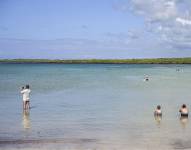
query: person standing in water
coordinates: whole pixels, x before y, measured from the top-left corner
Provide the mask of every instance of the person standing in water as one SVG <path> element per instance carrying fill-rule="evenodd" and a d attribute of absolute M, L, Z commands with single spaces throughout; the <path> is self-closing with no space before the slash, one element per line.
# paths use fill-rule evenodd
<path fill-rule="evenodd" d="M 159 127 L 160 127 L 160 125 L 162 118 L 162 112 L 160 104 L 159 106 L 158 104 L 154 112 L 154 117 L 156 122 Z"/>
<path fill-rule="evenodd" d="M 187 107 L 186 104 L 183 104 L 180 109 L 179 111 L 181 115 L 181 117 L 188 117 L 188 114 L 189 112 Z"/>
<path fill-rule="evenodd" d="M 30 108 L 30 92 L 31 92 L 29 84 L 28 86 L 27 84 L 25 88 L 22 88 L 21 93 L 22 95 L 23 93 L 23 110 L 31 109 Z"/>
<path fill-rule="evenodd" d="M 159 104 L 154 112 L 154 115 L 157 116 L 162 116 L 162 112 L 161 107 Z"/>

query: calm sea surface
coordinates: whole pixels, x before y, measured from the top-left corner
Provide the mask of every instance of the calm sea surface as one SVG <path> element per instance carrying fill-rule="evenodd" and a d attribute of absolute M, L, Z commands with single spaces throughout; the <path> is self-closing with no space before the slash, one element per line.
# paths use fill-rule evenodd
<path fill-rule="evenodd" d="M 74 150 L 124 150 L 128 149 L 132 150 L 175 149 L 191 149 L 191 124 L 190 119 L 180 119 L 178 111 L 182 103 L 187 104 L 191 110 L 191 65 L 135 65 L 85 64 L 20 64 L 0 64 L 0 150 L 22 149 L 31 150 L 45 149 Z M 22 97 L 20 93 L 20 88 L 29 83 L 32 91 L 31 96 L 31 109 L 29 113 L 22 111 Z M 162 118 L 154 118 L 153 112 L 157 104 L 162 105 L 163 114 Z M 148 82 L 142 81 L 147 74 L 150 79 Z"/>

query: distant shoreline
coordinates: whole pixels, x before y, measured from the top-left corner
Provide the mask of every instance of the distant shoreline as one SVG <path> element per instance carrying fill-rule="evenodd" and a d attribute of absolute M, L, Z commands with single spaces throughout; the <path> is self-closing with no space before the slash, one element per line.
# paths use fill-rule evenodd
<path fill-rule="evenodd" d="M 186 57 L 188 58 L 154 58 L 136 59 L 75 59 L 67 60 L 57 59 L 53 60 L 49 59 L 0 59 L 0 63 L 20 63 L 18 64 L 25 63 L 29 63 L 33 64 L 37 63 L 60 64 L 191 64 L 191 57 Z"/>

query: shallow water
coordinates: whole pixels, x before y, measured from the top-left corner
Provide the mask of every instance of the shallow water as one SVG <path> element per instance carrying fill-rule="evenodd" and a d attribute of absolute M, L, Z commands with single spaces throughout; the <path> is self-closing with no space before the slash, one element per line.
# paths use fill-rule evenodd
<path fill-rule="evenodd" d="M 119 65 L 86 64 L 82 65 L 64 64 L 0 64 L 0 149 L 4 150 L 9 149 L 67 149 L 84 149 L 104 149 L 108 150 L 125 149 L 191 149 L 191 125 L 189 119 L 180 119 L 178 112 L 180 105 L 184 103 L 191 107 L 191 83 L 191 65 Z M 31 108 L 30 112 L 22 113 L 22 98 L 20 94 L 20 87 L 26 84 L 30 84 L 32 92 L 31 95 Z M 163 114 L 163 118 L 154 118 L 153 112 L 157 104 L 162 105 Z M 143 81 L 145 75 L 148 75 L 150 80 L 147 82 Z"/>

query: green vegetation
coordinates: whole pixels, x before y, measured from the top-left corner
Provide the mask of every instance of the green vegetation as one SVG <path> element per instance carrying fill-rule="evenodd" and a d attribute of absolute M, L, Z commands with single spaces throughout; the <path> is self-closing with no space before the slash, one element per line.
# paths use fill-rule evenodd
<path fill-rule="evenodd" d="M 0 59 L 0 63 L 55 63 L 72 64 L 191 64 L 191 57 L 189 58 L 157 58 L 149 59 L 151 58 L 145 59 L 88 59 L 70 60 L 62 60 L 56 59 L 58 60 L 42 59 Z"/>

